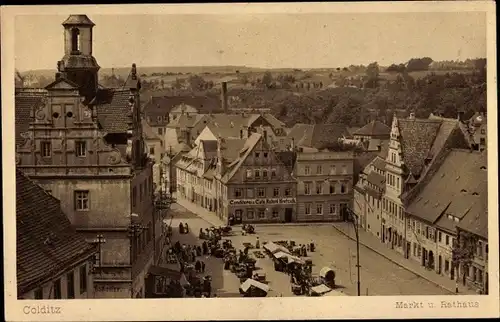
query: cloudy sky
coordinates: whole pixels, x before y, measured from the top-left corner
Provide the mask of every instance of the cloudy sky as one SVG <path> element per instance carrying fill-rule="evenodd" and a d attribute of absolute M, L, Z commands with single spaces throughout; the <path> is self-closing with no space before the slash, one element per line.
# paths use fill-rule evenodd
<path fill-rule="evenodd" d="M 165 15 L 87 15 L 94 23 L 94 55 L 101 67 L 125 67 L 134 62 L 140 66 L 191 66 L 242 65 L 267 68 L 314 68 L 347 66 L 351 64 L 365 64 L 376 61 L 383 65 L 404 62 L 413 57 L 429 56 L 435 60 L 462 60 L 467 58 L 486 57 L 486 14 L 479 12 L 435 13 L 385 13 L 261 14 L 219 15 L 215 14 Z M 63 56 L 63 28 L 60 24 L 68 17 L 64 15 L 16 16 L 15 21 L 15 65 L 21 71 L 32 69 L 56 69 L 56 62 Z"/>

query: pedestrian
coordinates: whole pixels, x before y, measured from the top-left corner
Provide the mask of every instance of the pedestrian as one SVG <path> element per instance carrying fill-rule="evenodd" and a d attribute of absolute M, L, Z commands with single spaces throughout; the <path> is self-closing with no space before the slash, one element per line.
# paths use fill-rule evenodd
<path fill-rule="evenodd" d="M 184 227 L 182 223 L 179 223 L 179 232 L 180 234 L 184 234 Z"/>
<path fill-rule="evenodd" d="M 187 223 L 185 223 L 185 233 L 188 234 L 189 232 L 189 227 Z"/>
<path fill-rule="evenodd" d="M 256 239 L 256 247 L 255 245 L 256 249 L 258 249 L 260 248 L 260 241 L 258 236 Z"/>
<path fill-rule="evenodd" d="M 201 263 L 200 261 L 196 261 L 195 266 L 195 271 L 198 273 L 200 273 L 202 269 L 201 267 Z"/>
<path fill-rule="evenodd" d="M 201 272 L 204 273 L 205 271 L 205 265 L 204 261 L 201 261 Z"/>

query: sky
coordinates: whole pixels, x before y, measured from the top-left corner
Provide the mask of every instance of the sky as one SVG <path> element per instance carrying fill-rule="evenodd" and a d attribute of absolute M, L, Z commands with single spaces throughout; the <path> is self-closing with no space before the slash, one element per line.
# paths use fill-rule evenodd
<path fill-rule="evenodd" d="M 95 24 L 93 35 L 93 54 L 102 68 L 128 67 L 133 63 L 144 67 L 167 66 L 219 66 L 226 65 L 271 68 L 332 68 L 348 66 L 352 64 L 367 64 L 376 60 L 380 65 L 406 62 L 411 58 L 428 56 L 435 60 L 463 60 L 469 58 L 486 57 L 486 16 L 484 12 L 429 12 L 423 13 L 362 13 L 246 14 L 232 15 L 210 14 L 146 15 L 87 15 Z M 15 62 L 17 70 L 54 69 L 63 55 L 63 28 L 61 24 L 68 15 L 27 15 L 15 17 Z"/>

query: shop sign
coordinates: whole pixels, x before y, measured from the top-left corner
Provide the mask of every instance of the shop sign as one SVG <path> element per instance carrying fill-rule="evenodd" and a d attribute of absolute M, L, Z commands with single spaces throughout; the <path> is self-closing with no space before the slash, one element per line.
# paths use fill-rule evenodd
<path fill-rule="evenodd" d="M 263 198 L 261 199 L 233 199 L 229 200 L 229 204 L 232 205 L 258 205 L 277 204 L 282 205 L 291 204 L 295 204 L 297 199 L 293 198 Z"/>

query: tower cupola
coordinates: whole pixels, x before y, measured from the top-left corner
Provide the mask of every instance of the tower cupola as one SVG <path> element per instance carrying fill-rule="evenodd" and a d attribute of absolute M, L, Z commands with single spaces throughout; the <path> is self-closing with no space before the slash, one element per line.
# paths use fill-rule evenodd
<path fill-rule="evenodd" d="M 85 15 L 70 15 L 62 24 L 64 28 L 64 55 L 62 59 L 58 64 L 59 73 L 79 86 L 80 94 L 85 97 L 85 101 L 88 103 L 95 97 L 98 86 L 98 72 L 100 68 L 96 60 L 92 55 L 93 35 L 93 27 L 96 25 Z"/>

